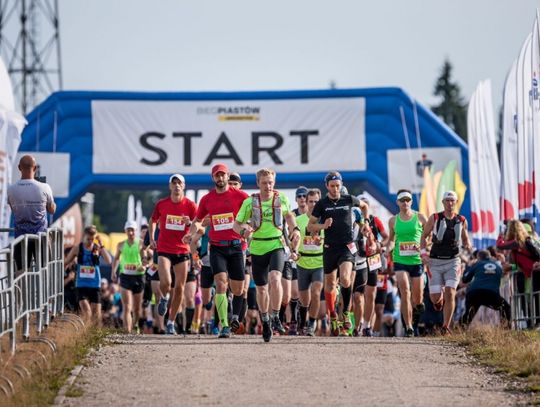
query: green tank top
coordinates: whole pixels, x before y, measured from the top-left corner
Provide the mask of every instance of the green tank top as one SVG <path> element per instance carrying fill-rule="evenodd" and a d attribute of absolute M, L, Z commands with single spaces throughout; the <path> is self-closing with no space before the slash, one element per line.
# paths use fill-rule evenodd
<path fill-rule="evenodd" d="M 410 220 L 406 221 L 401 220 L 399 213 L 396 215 L 394 228 L 395 234 L 395 246 L 393 252 L 393 262 L 408 265 L 418 265 L 422 263 L 420 255 L 420 242 L 423 228 L 419 220 L 417 211 L 415 212 Z"/>
<path fill-rule="evenodd" d="M 144 270 L 140 267 L 142 264 L 140 253 L 139 239 L 135 239 L 134 243 L 130 246 L 127 240 L 124 242 L 120 256 L 120 274 L 131 275 L 144 275 Z"/>
<path fill-rule="evenodd" d="M 306 229 L 309 221 L 308 214 L 304 214 L 297 217 L 296 221 L 301 233 L 299 252 L 301 256 L 297 263 L 297 265 L 305 269 L 315 269 L 323 267 L 323 260 L 322 256 L 323 252 L 324 230 L 321 230 L 320 237 L 318 240 L 313 239 Z"/>

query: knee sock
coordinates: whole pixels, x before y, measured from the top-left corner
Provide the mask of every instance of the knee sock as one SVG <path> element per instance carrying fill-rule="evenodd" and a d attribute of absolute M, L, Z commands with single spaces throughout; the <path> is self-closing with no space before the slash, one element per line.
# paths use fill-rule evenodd
<path fill-rule="evenodd" d="M 195 310 L 194 308 L 186 308 L 186 331 L 190 331 L 191 329 L 192 324 Z"/>
<path fill-rule="evenodd" d="M 350 286 L 346 288 L 345 287 L 341 287 L 341 293 L 343 301 L 343 312 L 348 312 L 349 310 L 351 295 L 351 288 Z"/>
<path fill-rule="evenodd" d="M 297 322 L 297 311 L 299 300 L 297 299 L 291 299 L 290 303 L 289 303 L 291 314 L 291 322 Z"/>
<path fill-rule="evenodd" d="M 299 310 L 300 324 L 300 328 L 304 328 L 306 325 L 306 320 L 308 311 L 308 307 L 306 307 L 302 305 L 300 305 Z"/>
<path fill-rule="evenodd" d="M 280 309 L 279 312 L 279 318 L 282 323 L 286 323 L 285 318 L 286 309 L 288 304 L 282 304 Z"/>
<path fill-rule="evenodd" d="M 216 294 L 215 299 L 215 304 L 219 318 L 219 322 L 220 322 L 222 327 L 228 327 L 228 299 L 226 294 L 224 293 L 220 293 L 222 294 Z"/>
<path fill-rule="evenodd" d="M 327 309 L 331 317 L 335 317 L 335 311 L 336 295 L 336 291 L 332 289 L 332 292 L 326 292 L 324 293 Z"/>
<path fill-rule="evenodd" d="M 244 298 L 243 296 L 242 304 L 239 315 L 239 319 L 242 323 L 245 320 L 247 311 L 247 298 Z"/>
<path fill-rule="evenodd" d="M 214 309 L 214 316 L 213 327 L 218 327 L 219 325 L 219 316 L 217 306 L 215 306 Z"/>
<path fill-rule="evenodd" d="M 240 318 L 239 318 L 244 298 L 242 297 L 244 296 L 238 296 L 234 295 L 232 301 L 232 313 L 233 317 L 236 316 L 240 321 Z"/>

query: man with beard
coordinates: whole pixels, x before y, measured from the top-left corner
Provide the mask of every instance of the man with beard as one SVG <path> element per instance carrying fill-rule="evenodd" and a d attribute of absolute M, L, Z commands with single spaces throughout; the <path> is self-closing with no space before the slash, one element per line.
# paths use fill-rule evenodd
<path fill-rule="evenodd" d="M 199 229 L 204 218 L 208 216 L 210 220 L 209 242 L 210 246 L 210 262 L 216 288 L 215 303 L 222 328 L 219 337 L 224 338 L 230 337 L 230 331 L 236 332 L 240 327 L 239 315 L 243 304 L 244 271 L 245 263 L 241 237 L 233 228 L 235 218 L 243 202 L 249 195 L 243 191 L 229 186 L 229 168 L 224 164 L 215 164 L 212 169 L 212 177 L 216 188 L 201 198 L 196 217 L 190 229 L 190 233 L 185 240 L 191 240 Z M 231 327 L 229 329 L 228 318 L 228 303 L 227 292 L 229 281 L 231 290 L 233 294 Z"/>

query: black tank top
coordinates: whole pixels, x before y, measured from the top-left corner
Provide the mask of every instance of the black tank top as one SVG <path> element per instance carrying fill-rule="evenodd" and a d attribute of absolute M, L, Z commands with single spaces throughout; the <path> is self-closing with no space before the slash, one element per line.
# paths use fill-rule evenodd
<path fill-rule="evenodd" d="M 435 215 L 436 222 L 435 223 L 432 238 L 433 244 L 430 253 L 430 258 L 445 259 L 449 259 L 457 257 L 459 253 L 460 234 L 464 218 L 458 214 L 451 219 L 448 219 L 444 216 L 444 212 L 440 212 Z M 459 235 L 455 235 L 457 231 Z"/>

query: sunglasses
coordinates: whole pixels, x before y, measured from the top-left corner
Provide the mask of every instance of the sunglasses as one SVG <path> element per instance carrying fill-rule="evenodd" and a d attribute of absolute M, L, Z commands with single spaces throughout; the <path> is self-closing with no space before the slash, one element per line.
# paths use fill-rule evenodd
<path fill-rule="evenodd" d="M 412 200 L 408 198 L 403 198 L 398 201 L 400 202 L 409 202 Z"/>
<path fill-rule="evenodd" d="M 315 204 L 319 201 L 317 200 L 310 200 L 306 203 L 313 204 Z"/>
<path fill-rule="evenodd" d="M 308 196 L 305 194 L 300 194 L 296 195 L 296 198 L 305 198 Z"/>

